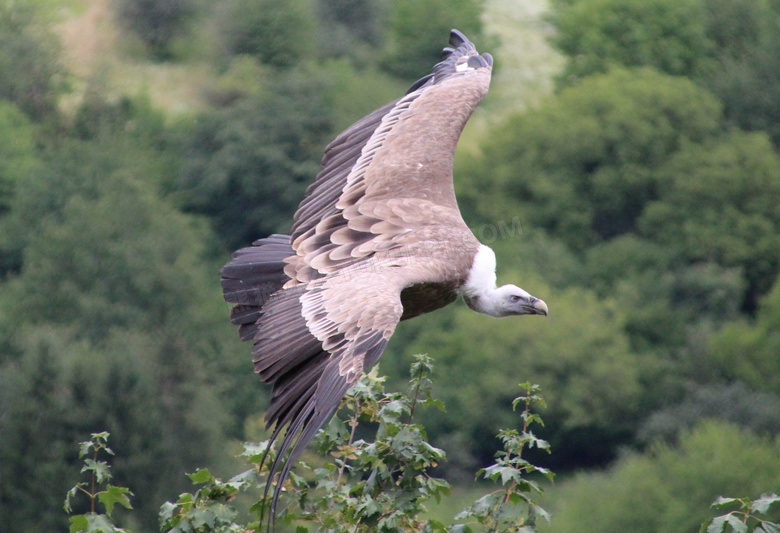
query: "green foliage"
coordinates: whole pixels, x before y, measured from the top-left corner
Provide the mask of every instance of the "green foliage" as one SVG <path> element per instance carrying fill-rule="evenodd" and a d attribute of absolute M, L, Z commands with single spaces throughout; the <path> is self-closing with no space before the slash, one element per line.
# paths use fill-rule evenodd
<path fill-rule="evenodd" d="M 536 437 L 530 429 L 531 424 L 543 424 L 541 417 L 537 414 L 531 412 L 531 408 L 545 408 L 546 404 L 540 395 L 540 387 L 527 382 L 520 385 L 526 393 L 513 401 L 512 406 L 514 411 L 520 403 L 524 405 L 521 415 L 523 422 L 521 433 L 514 429 L 500 431 L 498 437 L 503 445 L 503 450 L 496 453 L 496 463 L 479 471 L 478 475 L 494 482 L 500 481 L 504 489 L 489 494 L 481 498 L 464 511 L 456 516 L 456 520 L 476 519 L 483 531 L 535 531 L 536 516 L 542 516 L 549 523 L 550 515 L 531 499 L 529 495 L 542 494 L 543 490 L 536 482 L 528 478 L 528 474 L 539 473 L 552 482 L 554 474 L 548 469 L 533 465 L 523 457 L 523 452 L 534 448 L 549 451 L 549 443 Z"/>
<path fill-rule="evenodd" d="M 745 278 L 749 299 L 767 292 L 775 280 L 780 264 L 780 215 L 776 208 L 780 200 L 780 160 L 764 134 L 735 133 L 715 143 L 685 146 L 659 172 L 658 199 L 648 205 L 639 220 L 640 232 L 688 262 L 695 263 L 711 262 L 726 268 L 741 268 Z M 756 308 L 754 300 L 746 302 L 749 307 Z"/>
<path fill-rule="evenodd" d="M 290 67 L 312 56 L 316 49 L 316 23 L 313 6 L 310 0 L 231 0 L 225 6 L 220 32 L 226 51 L 230 55 L 239 55 L 244 54 L 253 56 L 262 63 L 278 67 Z"/>
<path fill-rule="evenodd" d="M 580 474 L 556 489 L 553 500 L 544 503 L 553 510 L 554 517 L 551 530 L 560 533 L 579 531 L 661 533 L 698 530 L 701 523 L 710 518 L 709 505 L 719 494 L 759 494 L 768 490 L 777 492 L 780 471 L 776 458 L 780 452 L 780 440 L 759 437 L 728 424 L 704 421 L 691 431 L 683 432 L 678 445 L 657 444 L 641 455 L 635 452 L 624 455 L 609 471 Z"/>
<path fill-rule="evenodd" d="M 754 322 L 736 321 L 725 325 L 710 341 L 708 346 L 712 361 L 723 376 L 729 379 L 738 379 L 744 381 L 752 388 L 780 395 L 780 361 L 777 356 L 780 350 L 780 282 L 776 282 L 771 292 L 762 299 Z"/>
<path fill-rule="evenodd" d="M 208 461 L 221 464 L 216 458 L 230 414 L 230 402 L 219 401 L 215 373 L 207 374 L 195 345 L 171 334 L 166 338 L 160 330 L 115 330 L 101 347 L 77 338 L 73 328 L 44 323 L 18 332 L 26 341 L 15 347 L 23 352 L 15 360 L 6 362 L 2 368 L 0 403 L 3 414 L 3 435 L 0 441 L 0 462 L 3 466 L 3 479 L 14 480 L 14 490 L 0 492 L 0 526 L 5 531 L 17 531 L 15 524 L 25 524 L 25 532 L 63 530 L 64 516 L 41 511 L 58 509 L 56 492 L 63 494 L 76 467 L 68 450 L 79 441 L 79 436 L 101 427 L 110 431 L 116 440 L 113 449 L 119 454 L 115 463 L 120 481 L 139 490 L 134 502 L 137 521 L 147 529 L 154 527 L 156 510 L 160 502 L 184 489 L 181 472 Z"/>
<path fill-rule="evenodd" d="M 58 98 L 64 90 L 64 72 L 59 59 L 60 47 L 53 34 L 40 18 L 35 5 L 29 2 L 0 2 L 0 98 L 14 103 L 33 120 L 40 121 L 55 114 Z"/>
<path fill-rule="evenodd" d="M 236 481 L 222 482 L 213 476 L 209 470 L 200 468 L 194 473 L 188 475 L 192 483 L 203 485 L 195 494 L 187 493 L 181 494 L 175 503 L 167 502 L 161 506 L 159 515 L 161 531 L 174 533 L 197 532 L 223 532 L 239 533 L 256 531 L 257 523 L 244 526 L 236 523 L 239 513 L 231 502 L 242 488 L 249 484 L 242 481 Z M 246 445 L 244 456 L 249 452 L 250 444 Z"/>
<path fill-rule="evenodd" d="M 458 29 L 464 33 L 479 46 L 482 35 L 482 24 L 479 16 L 482 11 L 482 0 L 431 0 L 424 2 L 413 0 L 394 0 L 391 5 L 387 30 L 385 37 L 387 43 L 385 49 L 384 67 L 394 75 L 411 80 L 419 78 L 429 73 L 432 65 L 439 60 L 443 40 L 447 39 L 452 28 Z"/>
<path fill-rule="evenodd" d="M 321 87 L 323 79 L 316 71 L 302 69 L 280 75 L 272 86 L 270 94 L 250 95 L 225 108 L 211 110 L 200 118 L 185 143 L 181 178 L 176 186 L 178 195 L 187 209 L 210 217 L 221 240 L 231 250 L 248 244 L 260 237 L 275 232 L 288 233 L 290 221 L 307 185 L 318 172 L 322 151 L 332 133 L 332 122 Z"/>
<path fill-rule="evenodd" d="M 357 70 L 348 60 L 329 60 L 322 63 L 322 69 L 309 73 L 320 80 L 320 88 L 326 106 L 331 110 L 330 118 L 334 126 L 330 129 L 335 133 L 343 131 L 356 121 L 405 93 L 408 88 L 406 84 L 382 71 L 369 67 L 365 70 Z"/>
<path fill-rule="evenodd" d="M 198 8 L 197 0 L 119 0 L 117 10 L 119 21 L 128 29 L 136 34 L 146 46 L 150 56 L 157 60 L 167 60 L 172 58 L 174 54 L 172 46 L 176 38 L 185 33 Z"/>
<path fill-rule="evenodd" d="M 780 396 L 752 389 L 742 382 L 718 383 L 691 386 L 684 398 L 678 403 L 658 410 L 648 417 L 636 435 L 640 443 L 649 444 L 660 439 L 674 443 L 681 431 L 691 429 L 704 418 L 727 421 L 748 431 L 760 435 L 780 435 Z"/>
<path fill-rule="evenodd" d="M 64 506 L 65 511 L 70 515 L 70 533 L 90 533 L 95 532 L 106 533 L 121 532 L 126 531 L 115 526 L 111 517 L 115 505 L 119 504 L 127 509 L 132 509 L 129 497 L 134 494 L 127 488 L 108 484 L 111 479 L 110 465 L 106 462 L 98 459 L 101 451 L 114 456 L 114 452 L 107 445 L 109 432 L 92 433 L 92 440 L 80 443 L 79 459 L 91 454 L 93 457 L 84 459 L 84 466 L 80 472 L 89 472 L 90 481 L 80 482 L 68 491 Z M 88 512 L 84 514 L 73 514 L 73 505 L 75 498 L 80 494 L 87 495 L 90 503 Z M 105 507 L 105 514 L 96 514 L 96 506 L 97 501 Z M 98 485 L 105 485 L 102 489 Z"/>
<path fill-rule="evenodd" d="M 328 25 L 345 25 L 349 31 L 362 40 L 375 45 L 379 44 L 381 37 L 380 22 L 382 18 L 384 5 L 387 0 L 318 0 L 318 9 L 321 19 Z"/>
<path fill-rule="evenodd" d="M 418 406 L 444 407 L 431 394 L 430 374 L 433 369 L 430 357 L 417 355 L 412 366 L 409 393 L 385 393 L 383 383 L 375 369 L 356 384 L 342 401 L 342 411 L 315 438 L 321 452 L 333 456 L 333 461 L 314 466 L 300 461 L 282 491 L 285 507 L 280 516 L 281 521 L 298 531 L 411 532 L 472 532 L 489 527 L 491 531 L 534 531 L 534 517 L 548 515 L 534 500 L 543 488 L 528 476 L 535 472 L 552 479 L 552 473 L 525 460 L 521 454 L 530 447 L 547 448 L 547 444 L 533 435 L 528 426 L 542 421 L 531 412 L 532 406 L 543 405 L 538 387 L 524 384 L 525 394 L 516 399 L 514 405 L 523 404 L 523 431 L 506 430 L 499 435 L 505 447 L 497 455 L 496 463 L 480 471 L 480 475 L 501 484 L 503 488 L 480 499 L 458 516 L 454 525 L 446 526 L 438 521 L 425 519 L 427 500 L 444 498 L 451 489 L 446 481 L 431 476 L 431 469 L 444 459 L 444 451 L 427 444 L 424 427 L 411 421 Z M 244 526 L 230 502 L 242 492 L 255 492 L 266 487 L 263 478 L 275 456 L 268 442 L 257 444 L 246 443 L 243 455 L 252 467 L 226 482 L 219 481 L 205 469 L 189 475 L 195 484 L 206 484 L 194 494 L 183 493 L 177 501 L 164 504 L 160 513 L 163 531 L 246 531 L 261 528 L 269 510 L 263 499 L 252 506 L 253 520 Z M 373 442 L 360 438 L 369 431 L 375 436 Z"/>
<path fill-rule="evenodd" d="M 780 77 L 777 73 L 780 63 L 780 6 L 770 0 L 706 0 L 704 4 L 707 12 L 708 33 L 717 46 L 714 52 L 716 67 L 706 75 L 701 77 L 701 82 L 722 100 L 726 117 L 731 123 L 748 130 L 763 130 L 769 133 L 775 145 L 780 144 L 780 127 L 777 122 L 780 117 Z"/>
<path fill-rule="evenodd" d="M 701 0 L 580 0 L 571 2 L 555 2 L 552 19 L 557 31 L 552 39 L 556 47 L 569 58 L 560 78 L 565 84 L 592 74 L 605 72 L 613 65 L 632 67 L 652 67 L 667 74 L 692 76 L 709 68 L 709 57 L 712 45 L 708 38 L 704 5 Z"/>
<path fill-rule="evenodd" d="M 780 524 L 763 519 L 758 516 L 766 514 L 772 505 L 780 501 L 780 497 L 772 493 L 767 493 L 754 500 L 747 498 L 732 498 L 720 497 L 711 505 L 721 510 L 738 504 L 739 508 L 714 518 L 704 523 L 701 528 L 700 533 L 720 533 L 726 531 L 737 533 L 755 532 L 760 533 L 775 533 L 780 531 Z"/>
<path fill-rule="evenodd" d="M 388 3 L 387 0 L 317 0 L 317 10 L 319 21 L 319 29 L 322 51 L 326 51 L 335 57 L 347 57 L 352 59 L 356 64 L 369 65 L 377 63 L 375 57 L 383 37 L 385 14 Z"/>
<path fill-rule="evenodd" d="M 345 421 L 335 416 L 317 441 L 321 452 L 333 455 L 336 462 L 312 470 L 314 481 L 312 486 L 293 483 L 295 498 L 302 510 L 299 515 L 289 506 L 287 520 L 302 520 L 316 527 L 344 529 L 353 525 L 356 531 L 417 531 L 423 525 L 419 516 L 426 511 L 425 502 L 432 498 L 438 500 L 450 490 L 449 484 L 442 479 L 431 477 L 430 470 L 446 458 L 444 451 L 429 445 L 424 427 L 412 422 L 417 406 L 433 405 L 442 408 L 441 404 L 431 396 L 429 375 L 433 368 L 428 356 L 417 356 L 417 362 L 413 365 L 409 391 L 406 395 L 384 393 L 383 381 L 374 370 L 350 391 L 342 403 L 347 409 Z M 376 423 L 374 443 L 356 437 L 360 420 Z M 299 470 L 298 475 L 308 476 Z"/>
<path fill-rule="evenodd" d="M 3 283 L 0 310 L 3 344 L 0 353 L 2 432 L 0 452 L 4 478 L 18 480 L 18 491 L 0 491 L 0 529 L 14 532 L 14 524 L 26 524 L 27 531 L 61 530 L 64 517 L 41 511 L 56 508 L 48 491 L 64 482 L 72 465 L 65 450 L 83 434 L 104 427 L 119 439 L 121 475 L 141 491 L 135 501 L 141 525 L 155 524 L 156 505 L 178 487 L 180 472 L 213 457 L 236 409 L 252 409 L 257 400 L 231 391 L 223 378 L 239 366 L 226 341 L 232 332 L 224 325 L 218 287 L 211 281 L 215 267 L 203 260 L 211 235 L 204 225 L 177 210 L 161 197 L 159 185 L 171 167 L 158 116 L 137 102 L 89 103 L 77 115 L 74 137 L 48 141 L 42 157 L 47 168 L 38 173 L 26 175 L 14 195 L 0 229 L 9 247 L 20 251 L 19 270 Z"/>
<path fill-rule="evenodd" d="M 86 97 L 83 105 L 77 110 L 71 137 L 35 139 L 44 146 L 38 155 L 41 162 L 23 176 L 23 186 L 18 186 L 8 204 L 9 212 L 0 225 L 0 245 L 8 263 L 8 270 L 19 271 L 22 267 L 24 249 L 39 237 L 42 227 L 47 224 L 55 225 L 60 224 L 64 207 L 77 197 L 91 201 L 111 188 L 113 178 L 123 183 L 117 185 L 121 188 L 130 181 L 135 181 L 134 187 L 147 188 L 147 196 L 153 195 L 158 190 L 156 186 L 166 174 L 173 172 L 172 159 L 165 153 L 168 146 L 163 133 L 163 119 L 159 112 L 150 108 L 148 102 L 123 98 L 113 104 L 100 95 L 91 94 Z M 16 131 L 19 138 L 24 139 L 24 131 Z"/>
<path fill-rule="evenodd" d="M 719 104 L 713 97 L 688 80 L 667 76 L 648 69 L 634 71 L 614 70 L 607 74 L 589 77 L 576 86 L 565 90 L 538 109 L 512 117 L 493 133 L 484 147 L 484 163 L 480 174 L 474 177 L 483 196 L 476 200 L 478 210 L 485 215 L 498 209 L 511 214 L 514 205 L 521 205 L 526 218 L 579 251 L 598 242 L 635 230 L 635 223 L 646 203 L 656 197 L 658 180 L 653 172 L 686 143 L 703 141 L 716 135 L 720 124 Z M 504 198 L 497 207 L 495 198 Z"/>
<path fill-rule="evenodd" d="M 18 235 L 26 243 L 23 270 L 8 288 L 18 295 L 16 316 L 30 323 L 46 322 L 74 324 L 85 337 L 98 341 L 109 335 L 112 327 L 154 328 L 158 324 L 171 323 L 185 329 L 184 316 L 197 314 L 197 302 L 202 302 L 206 295 L 196 288 L 208 286 L 200 261 L 206 235 L 203 229 L 156 196 L 143 171 L 154 168 L 155 161 L 139 164 L 129 160 L 133 154 L 121 154 L 122 143 L 112 144 L 110 152 L 90 143 L 72 142 L 60 153 L 79 167 L 64 168 L 62 174 L 49 173 L 37 183 L 30 181 L 25 191 L 17 196 L 12 207 L 18 224 L 29 237 Z M 24 227 L 31 216 L 34 220 Z"/>
<path fill-rule="evenodd" d="M 12 210 L 13 198 L 26 179 L 43 171 L 43 166 L 36 152 L 33 127 L 23 113 L 15 106 L 9 102 L 0 102 L 0 159 L 3 163 L 0 167 L 0 278 L 21 264 L 21 249 L 13 245 L 14 237 L 1 229 L 8 223 L 8 218 Z"/>
<path fill-rule="evenodd" d="M 650 66 L 666 73 L 693 78 L 719 98 L 723 104 L 725 116 L 730 123 L 745 129 L 767 131 L 776 145 L 780 140 L 780 75 L 780 7 L 771 1 L 757 0 L 630 0 L 581 0 L 569 1 L 557 0 L 551 19 L 557 28 L 553 43 L 569 58 L 560 79 L 564 86 L 594 73 L 606 72 L 611 66 Z"/>

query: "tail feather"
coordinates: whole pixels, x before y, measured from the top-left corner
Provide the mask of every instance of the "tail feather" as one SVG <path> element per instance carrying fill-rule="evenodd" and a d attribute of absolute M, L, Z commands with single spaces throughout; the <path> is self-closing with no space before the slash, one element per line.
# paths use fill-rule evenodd
<path fill-rule="evenodd" d="M 227 302 L 239 304 L 231 310 L 231 321 L 238 326 L 242 340 L 251 339 L 254 332 L 254 325 L 262 314 L 262 307 L 290 278 L 284 273 L 285 259 L 295 253 L 292 249 L 289 236 L 276 234 L 256 241 L 253 245 L 234 252 L 231 260 L 220 271 L 223 296 Z"/>
<path fill-rule="evenodd" d="M 285 258 L 294 254 L 287 236 L 273 235 L 235 253 L 232 260 L 221 270 L 223 293 L 228 302 L 236 303 L 231 312 L 231 321 L 238 326 L 241 340 L 254 340 L 253 355 L 255 370 L 263 381 L 274 384 L 265 418 L 267 428 L 273 427 L 271 441 L 276 441 L 285 429 L 278 452 L 271 464 L 263 499 L 271 498 L 271 523 L 286 478 L 292 465 L 332 410 L 321 412 L 316 397 L 319 381 L 325 371 L 330 355 L 319 340 L 309 331 L 302 313 L 300 297 L 305 290 L 304 286 L 282 289 L 289 277 L 284 274 Z M 260 463 L 265 463 L 265 453 Z"/>

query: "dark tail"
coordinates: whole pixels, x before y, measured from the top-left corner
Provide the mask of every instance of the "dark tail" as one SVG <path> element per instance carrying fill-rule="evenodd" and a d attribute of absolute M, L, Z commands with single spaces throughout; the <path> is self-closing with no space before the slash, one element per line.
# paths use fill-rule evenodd
<path fill-rule="evenodd" d="M 290 244 L 290 236 L 275 234 L 254 242 L 253 246 L 240 249 L 232 254 L 232 259 L 220 271 L 224 299 L 228 302 L 238 304 L 231 309 L 230 321 L 239 327 L 239 335 L 242 340 L 252 340 L 257 332 L 257 321 L 262 314 L 262 307 L 269 300 L 270 296 L 279 290 L 290 279 L 284 272 L 285 263 L 284 259 L 295 254 Z"/>
<path fill-rule="evenodd" d="M 290 237 L 285 235 L 272 235 L 235 252 L 232 259 L 221 270 L 221 282 L 225 301 L 236 304 L 231 311 L 231 322 L 239 326 L 239 334 L 242 340 L 254 340 L 253 359 L 255 370 L 263 381 L 273 384 L 270 404 L 265 417 L 267 429 L 274 427 L 270 441 L 274 442 L 281 438 L 278 452 L 271 464 L 263 497 L 265 502 L 270 498 L 269 530 L 273 530 L 277 504 L 290 469 L 307 444 L 332 412 L 332 408 L 324 409 L 317 403 L 316 390 L 329 356 L 320 343 L 309 331 L 301 311 L 300 297 L 306 287 L 300 286 L 280 290 L 290 278 L 284 273 L 284 259 L 294 254 L 290 244 Z M 347 390 L 343 387 L 330 392 L 337 396 L 335 405 Z M 268 449 L 261 458 L 261 467 L 266 461 Z M 261 511 L 261 525 L 265 519 Z"/>

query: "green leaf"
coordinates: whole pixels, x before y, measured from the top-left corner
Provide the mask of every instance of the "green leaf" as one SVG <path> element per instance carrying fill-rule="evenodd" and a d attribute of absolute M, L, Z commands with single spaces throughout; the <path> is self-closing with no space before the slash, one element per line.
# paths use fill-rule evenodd
<path fill-rule="evenodd" d="M 160 523 L 164 523 L 172 519 L 178 508 L 179 507 L 175 504 L 167 501 L 161 505 L 158 515 Z"/>
<path fill-rule="evenodd" d="M 106 507 L 106 514 L 110 517 L 113 511 L 114 505 L 118 503 L 127 509 L 132 509 L 129 498 L 133 493 L 128 488 L 115 486 L 108 484 L 105 491 L 99 493 L 98 496 L 99 501 Z"/>
<path fill-rule="evenodd" d="M 706 533 L 722 533 L 726 523 L 726 517 L 729 515 L 724 515 L 713 518 L 706 529 Z"/>
<path fill-rule="evenodd" d="M 739 517 L 733 514 L 725 515 L 726 522 L 729 524 L 735 533 L 747 533 L 748 529 L 747 524 L 742 521 Z"/>
<path fill-rule="evenodd" d="M 125 531 L 122 529 L 117 527 L 110 519 L 107 515 L 93 513 L 89 513 L 86 515 L 88 522 L 88 527 L 87 531 L 90 532 L 112 533 Z"/>
<path fill-rule="evenodd" d="M 212 475 L 209 470 L 204 468 L 205 469 L 199 469 L 194 473 L 190 473 L 186 475 L 191 479 L 194 484 L 201 484 L 210 482 L 216 479 Z"/>
<path fill-rule="evenodd" d="M 182 505 L 180 504 L 192 503 L 193 499 L 193 495 L 190 493 L 182 493 L 177 501 L 177 504 Z"/>
<path fill-rule="evenodd" d="M 70 517 L 70 524 L 69 533 L 95 533 L 99 532 L 104 533 L 112 533 L 125 531 L 117 527 L 106 515 L 93 513 L 88 513 L 84 515 L 78 515 Z"/>
<path fill-rule="evenodd" d="M 91 441 L 86 441 L 79 443 L 79 458 L 89 454 L 90 450 L 93 446 L 93 442 Z"/>
<path fill-rule="evenodd" d="M 752 505 L 752 509 L 756 512 L 763 514 L 767 512 L 771 505 L 779 501 L 780 501 L 780 496 L 773 493 L 764 494 L 759 498 L 753 501 Z"/>
<path fill-rule="evenodd" d="M 265 441 L 258 443 L 244 442 L 244 450 L 241 454 L 242 457 L 247 457 L 247 461 L 251 463 L 259 463 L 270 445 L 270 441 Z"/>
<path fill-rule="evenodd" d="M 736 498 L 729 498 L 720 496 L 710 505 L 713 507 L 721 508 L 729 505 L 735 502 L 740 501 Z"/>
<path fill-rule="evenodd" d="M 74 515 L 69 518 L 70 524 L 69 533 L 76 533 L 84 531 L 87 531 L 88 525 L 88 521 L 86 515 Z"/>
<path fill-rule="evenodd" d="M 431 398 L 432 399 L 427 399 L 422 403 L 427 407 L 433 407 L 442 412 L 446 412 L 446 407 L 443 401 L 439 399 L 435 399 Z"/>
<path fill-rule="evenodd" d="M 535 508 L 536 514 L 540 516 L 545 519 L 545 520 L 549 525 L 551 522 L 551 515 L 546 510 L 541 507 L 537 505 L 532 506 Z"/>
<path fill-rule="evenodd" d="M 72 512 L 71 503 L 72 499 L 77 495 L 81 487 L 87 486 L 87 482 L 81 482 L 74 486 L 67 492 L 66 497 L 63 508 L 68 513 Z"/>
<path fill-rule="evenodd" d="M 81 468 L 81 472 L 91 471 L 95 473 L 98 483 L 110 480 L 112 476 L 110 472 L 110 467 L 105 461 L 96 461 L 92 459 L 84 459 L 85 466 Z"/>
<path fill-rule="evenodd" d="M 193 526 L 197 529 L 207 525 L 210 529 L 214 527 L 216 518 L 214 513 L 195 508 L 187 514 L 188 519 L 191 520 Z"/>
<path fill-rule="evenodd" d="M 756 530 L 757 532 L 774 533 L 780 533 L 780 524 L 775 523 L 767 521 L 763 521 L 761 525 Z"/>

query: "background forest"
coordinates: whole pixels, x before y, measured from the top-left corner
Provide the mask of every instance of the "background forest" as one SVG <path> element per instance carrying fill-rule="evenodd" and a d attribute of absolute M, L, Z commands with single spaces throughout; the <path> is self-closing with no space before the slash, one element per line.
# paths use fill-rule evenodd
<path fill-rule="evenodd" d="M 400 95 L 435 62 L 452 26 L 496 57 L 493 88 L 464 133 L 456 162 L 456 187 L 464 217 L 479 238 L 498 252 L 500 282 L 516 282 L 550 304 L 548 319 L 498 320 L 476 316 L 460 304 L 400 326 L 379 366 L 401 388 L 414 353 L 429 353 L 436 361 L 435 390 L 449 410 L 419 414 L 433 443 L 449 453 L 441 473 L 467 493 L 476 469 L 492 461 L 497 430 L 518 425 L 510 405 L 522 381 L 540 383 L 547 402 L 542 433 L 553 451 L 538 461 L 559 473 L 546 495 L 554 532 L 695 532 L 718 494 L 752 497 L 780 486 L 780 0 L 347 0 L 14 0 L 0 2 L 0 532 L 63 531 L 68 525 L 61 501 L 80 473 L 76 444 L 98 430 L 112 433 L 114 478 L 135 492 L 131 528 L 155 532 L 159 506 L 191 486 L 184 473 L 206 465 L 214 472 L 232 472 L 242 440 L 260 438 L 268 390 L 252 373 L 248 346 L 240 344 L 221 297 L 217 272 L 233 250 L 271 232 L 284 232 L 330 138 L 359 117 Z"/>

